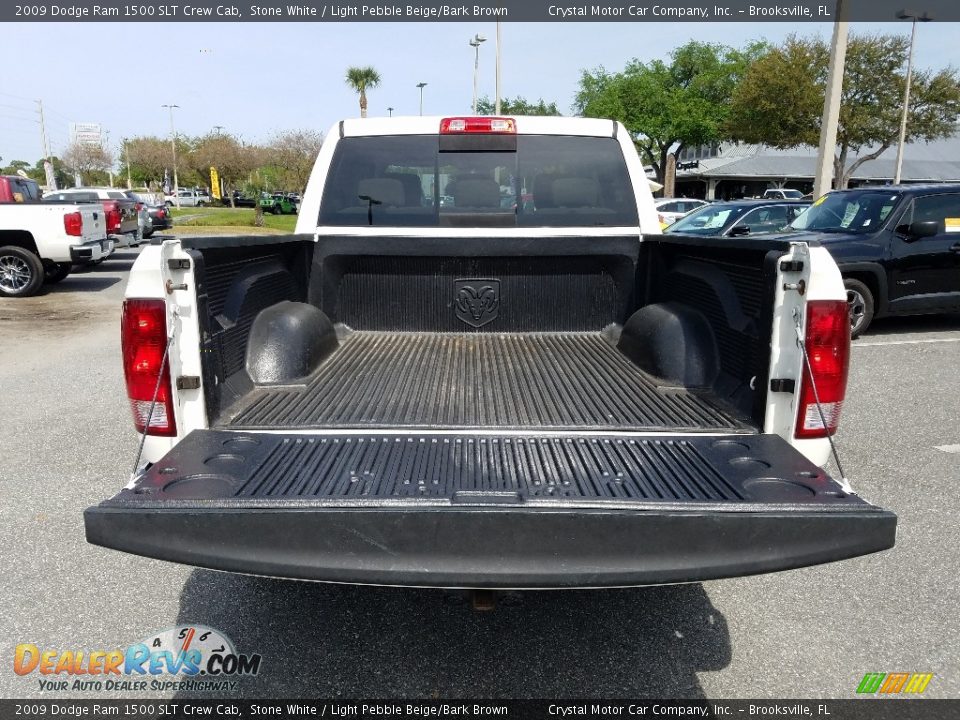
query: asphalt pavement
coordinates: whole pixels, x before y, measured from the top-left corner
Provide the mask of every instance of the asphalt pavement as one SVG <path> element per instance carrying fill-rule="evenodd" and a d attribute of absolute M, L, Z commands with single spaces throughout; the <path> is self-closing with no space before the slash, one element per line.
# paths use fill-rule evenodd
<path fill-rule="evenodd" d="M 462 595 L 438 591 L 367 588 L 292 582 L 218 573 L 122 554 L 88 545 L 84 539 L 82 509 L 116 493 L 128 478 L 137 445 L 124 388 L 119 352 L 120 305 L 125 279 L 136 252 L 124 250 L 96 268 L 70 277 L 38 298 L 0 300 L 0 566 L 4 575 L 0 612 L 0 698 L 43 697 L 36 673 L 22 678 L 10 671 L 15 645 L 28 642 L 58 650 L 120 648 L 179 624 L 200 624 L 222 630 L 242 652 L 262 654 L 261 674 L 241 681 L 235 694 L 253 697 L 559 698 L 564 697 L 848 698 L 866 672 L 933 672 L 926 696 L 960 698 L 960 553 L 960 315 L 875 322 L 868 335 L 854 343 L 851 378 L 838 444 L 847 473 L 860 495 L 900 515 L 898 543 L 892 551 L 824 566 L 755 577 L 685 585 L 623 590 L 512 593 L 502 596 L 494 612 L 475 612 Z M 52 692 L 46 697 L 91 697 L 90 693 Z M 100 692 L 96 696 L 130 697 L 126 692 Z"/>

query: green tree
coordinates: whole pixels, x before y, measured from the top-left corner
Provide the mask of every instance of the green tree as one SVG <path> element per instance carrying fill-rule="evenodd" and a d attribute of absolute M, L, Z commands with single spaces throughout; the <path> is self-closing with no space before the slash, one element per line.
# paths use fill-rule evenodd
<path fill-rule="evenodd" d="M 105 183 L 108 176 L 107 172 L 113 165 L 114 159 L 109 150 L 100 145 L 73 142 L 65 150 L 62 159 L 65 166 L 79 176 L 81 183 L 87 182 L 92 183 Z"/>
<path fill-rule="evenodd" d="M 734 93 L 726 126 L 727 132 L 733 139 L 780 148 L 818 145 L 830 50 L 824 40 L 792 37 L 753 63 Z M 854 172 L 864 163 L 876 158 L 898 141 L 905 81 L 904 67 L 910 39 L 900 35 L 851 35 L 848 43 L 837 135 L 837 152 L 834 158 L 834 187 L 845 188 Z M 960 107 L 960 83 L 956 69 L 950 67 L 937 71 L 914 69 L 906 141 L 929 141 L 954 134 Z"/>
<path fill-rule="evenodd" d="M 271 167 L 274 185 L 273 189 L 294 190 L 303 193 L 323 141 L 323 133 L 310 129 L 299 129 L 277 133 L 265 149 L 266 160 Z"/>
<path fill-rule="evenodd" d="M 713 143 L 723 139 L 730 99 L 738 83 L 754 60 L 764 54 L 768 48 L 762 43 L 752 43 L 741 49 L 693 41 L 673 50 L 668 63 L 658 59 L 645 64 L 635 59 L 619 73 L 609 73 L 602 67 L 582 72 L 574 106 L 578 114 L 590 117 L 603 117 L 620 120 L 631 134 L 643 160 L 652 166 L 659 181 L 663 182 L 668 156 L 672 153 L 677 156 L 685 146 Z"/>
<path fill-rule="evenodd" d="M 119 172 L 122 178 L 127 172 L 127 160 L 129 157 L 130 173 L 133 183 L 150 187 L 158 186 L 163 181 L 166 170 L 172 171 L 173 158 L 170 139 L 151 136 L 128 138 L 121 150 L 121 166 Z M 186 157 L 190 150 L 190 146 L 182 137 L 177 137 L 178 173 L 182 164 L 181 158 Z"/>
<path fill-rule="evenodd" d="M 373 67 L 367 66 L 365 67 L 348 67 L 346 74 L 346 83 L 359 94 L 360 115 L 362 119 L 367 117 L 367 101 L 366 90 L 369 88 L 374 88 L 380 85 L 381 81 L 381 76 Z"/>
<path fill-rule="evenodd" d="M 501 114 L 508 116 L 530 116 L 534 115 L 545 116 L 557 116 L 561 115 L 555 102 L 546 103 L 541 97 L 535 104 L 520 96 L 511 99 L 501 99 Z M 478 100 L 477 109 L 479 115 L 495 115 L 495 102 L 484 95 Z"/>
<path fill-rule="evenodd" d="M 263 149 L 257 145 L 247 144 L 228 134 L 222 133 L 211 133 L 192 141 L 192 149 L 184 159 L 186 166 L 199 178 L 209 178 L 209 167 L 216 167 L 225 187 L 231 206 L 234 206 L 232 191 L 248 182 L 252 173 L 263 164 Z"/>

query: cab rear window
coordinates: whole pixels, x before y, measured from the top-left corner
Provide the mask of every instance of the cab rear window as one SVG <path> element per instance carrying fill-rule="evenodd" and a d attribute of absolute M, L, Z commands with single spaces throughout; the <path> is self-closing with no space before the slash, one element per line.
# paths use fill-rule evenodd
<path fill-rule="evenodd" d="M 478 226 L 483 227 L 638 226 L 636 203 L 620 144 L 612 138 L 518 135 L 515 151 L 496 147 L 491 150 L 443 151 L 437 135 L 343 138 L 338 144 L 323 191 L 319 224 L 337 226 Z"/>

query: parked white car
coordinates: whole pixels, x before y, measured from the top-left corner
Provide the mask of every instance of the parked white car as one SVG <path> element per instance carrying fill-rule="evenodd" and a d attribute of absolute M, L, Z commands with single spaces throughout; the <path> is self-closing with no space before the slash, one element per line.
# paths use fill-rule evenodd
<path fill-rule="evenodd" d="M 210 204 L 211 200 L 209 193 L 202 189 L 184 188 L 179 188 L 176 195 L 172 194 L 165 195 L 164 201 L 167 206 L 193 207 L 202 207 Z"/>
<path fill-rule="evenodd" d="M 665 228 L 688 213 L 707 204 L 705 200 L 686 198 L 660 198 L 654 200 L 654 205 L 657 212 L 661 228 Z"/>

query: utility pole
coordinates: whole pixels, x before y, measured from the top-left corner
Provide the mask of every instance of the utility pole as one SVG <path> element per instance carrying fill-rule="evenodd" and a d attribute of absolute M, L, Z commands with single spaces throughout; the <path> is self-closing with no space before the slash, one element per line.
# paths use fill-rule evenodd
<path fill-rule="evenodd" d="M 38 110 L 40 123 L 42 149 L 44 160 L 44 167 L 46 180 L 48 188 L 52 190 L 57 190 L 56 177 L 53 168 L 45 127 L 45 119 L 43 109 L 42 100 L 35 100 L 38 106 Z"/>
<path fill-rule="evenodd" d="M 123 140 L 123 145 L 125 157 L 125 161 L 127 172 L 127 188 L 128 190 L 132 189 L 132 184 L 131 165 L 130 165 L 128 140 L 125 137 Z"/>
<path fill-rule="evenodd" d="M 174 125 L 173 111 L 175 108 L 179 109 L 179 106 L 175 104 L 165 104 L 161 106 L 169 109 L 171 134 L 171 144 L 173 160 L 174 186 L 174 201 L 177 208 L 180 209 L 180 205 L 177 164 L 176 147 L 175 143 L 176 135 Z"/>
<path fill-rule="evenodd" d="M 501 115 L 501 24 L 499 20 L 496 23 L 496 38 L 495 61 L 495 115 Z"/>
<path fill-rule="evenodd" d="M 825 100 L 821 124 L 821 128 L 813 193 L 814 200 L 819 198 L 831 189 L 831 183 L 834 173 L 837 127 L 838 123 L 844 73 L 848 30 L 846 15 L 845 0 L 836 0 L 836 18 L 832 37 Z"/>

